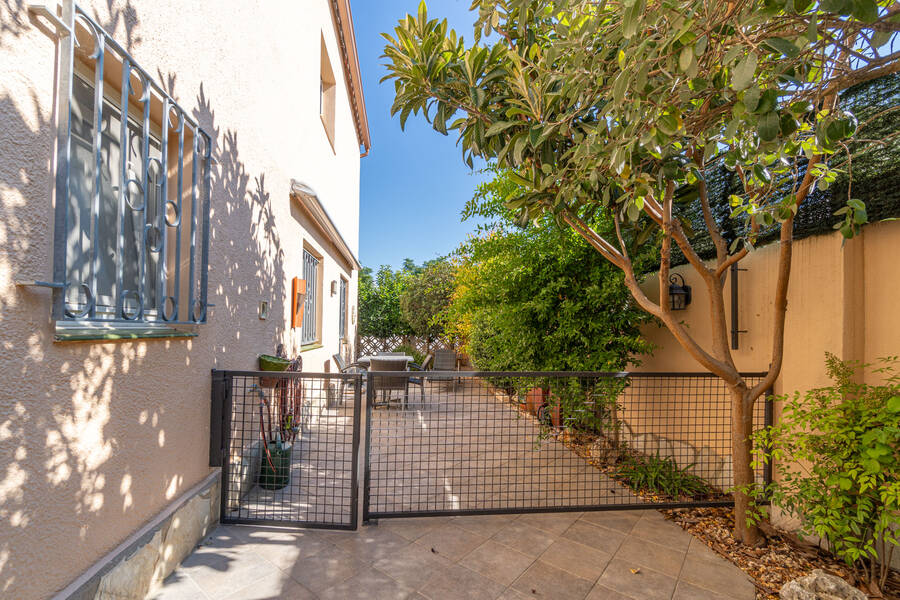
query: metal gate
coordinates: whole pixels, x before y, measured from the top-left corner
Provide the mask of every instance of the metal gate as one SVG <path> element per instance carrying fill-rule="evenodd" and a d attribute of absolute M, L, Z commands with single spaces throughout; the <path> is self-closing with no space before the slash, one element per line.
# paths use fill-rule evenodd
<path fill-rule="evenodd" d="M 221 522 L 226 523 L 269 524 L 340 529 L 356 529 L 358 521 L 358 460 L 360 443 L 361 390 L 363 381 L 362 375 L 289 372 L 213 371 L 210 464 L 222 467 Z"/>
<path fill-rule="evenodd" d="M 562 373 L 558 372 L 384 373 L 367 374 L 366 450 L 363 518 L 568 511 L 729 505 L 732 501 L 726 492 L 732 486 L 730 394 L 722 381 L 708 373 Z M 757 428 L 771 422 L 769 402 L 759 402 L 753 418 Z M 648 488 L 645 481 L 656 474 L 659 486 L 671 489 Z M 754 384 L 763 374 L 746 374 L 747 381 Z M 761 482 L 771 475 L 763 468 L 756 475 Z"/>
<path fill-rule="evenodd" d="M 360 463 L 364 457 L 362 520 L 397 517 L 711 506 L 728 506 L 732 501 L 727 491 L 732 484 L 730 395 L 724 383 L 708 373 L 416 372 L 370 372 L 366 374 L 326 374 L 213 371 L 210 465 L 222 467 L 221 521 L 227 523 L 277 524 L 354 530 L 358 523 Z M 756 429 L 771 424 L 771 401 L 758 402 L 753 417 Z M 757 471 L 757 481 L 768 482 L 772 472 L 767 468 Z M 749 384 L 759 380 L 762 374 L 744 374 Z"/>

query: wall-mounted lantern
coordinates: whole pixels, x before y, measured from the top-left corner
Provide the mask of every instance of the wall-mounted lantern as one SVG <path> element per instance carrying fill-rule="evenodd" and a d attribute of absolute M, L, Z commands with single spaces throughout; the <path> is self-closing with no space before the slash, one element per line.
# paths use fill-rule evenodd
<path fill-rule="evenodd" d="M 260 301 L 258 308 L 258 318 L 261 320 L 267 320 L 269 315 L 269 305 L 268 301 Z"/>
<path fill-rule="evenodd" d="M 673 310 L 684 310 L 691 302 L 691 287 L 685 284 L 683 276 L 678 273 L 673 273 L 669 279 L 669 296 L 670 308 Z"/>

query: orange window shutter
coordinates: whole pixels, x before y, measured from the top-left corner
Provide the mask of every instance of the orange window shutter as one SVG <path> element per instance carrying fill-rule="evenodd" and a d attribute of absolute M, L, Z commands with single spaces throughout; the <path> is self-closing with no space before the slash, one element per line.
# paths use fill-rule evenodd
<path fill-rule="evenodd" d="M 292 281 L 291 306 L 291 328 L 301 327 L 303 322 L 307 281 L 296 276 Z"/>

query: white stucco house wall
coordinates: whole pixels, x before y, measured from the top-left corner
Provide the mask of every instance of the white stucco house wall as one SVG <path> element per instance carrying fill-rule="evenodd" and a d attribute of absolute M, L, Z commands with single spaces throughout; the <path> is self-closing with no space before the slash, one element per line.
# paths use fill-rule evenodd
<path fill-rule="evenodd" d="M 208 466 L 211 369 L 256 369 L 258 354 L 274 354 L 280 344 L 289 357 L 300 356 L 306 372 L 335 371 L 332 354 L 352 355 L 357 308 L 360 161 L 370 146 L 349 0 L 195 2 L 112 0 L 51 0 L 35 11 L 25 2 L 0 2 L 0 368 L 4 381 L 0 405 L 0 598 L 95 597 L 125 556 L 147 557 L 144 566 L 129 574 L 135 589 L 146 589 L 170 571 L 216 517 L 217 471 Z M 305 281 L 303 323 L 292 317 L 294 279 Z"/>

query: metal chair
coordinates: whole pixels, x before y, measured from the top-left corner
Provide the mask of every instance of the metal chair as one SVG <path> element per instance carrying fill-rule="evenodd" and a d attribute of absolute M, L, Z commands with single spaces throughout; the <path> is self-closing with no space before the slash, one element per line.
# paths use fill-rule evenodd
<path fill-rule="evenodd" d="M 402 390 L 404 393 L 400 406 L 405 407 L 408 397 L 409 378 L 404 375 L 379 375 L 372 377 L 372 393 L 376 398 L 379 391 L 382 393 L 382 403 L 389 406 L 390 400 L 390 392 L 396 390 Z M 381 371 L 407 371 L 407 362 L 406 358 L 400 358 L 384 356 L 382 357 L 373 357 L 370 362 L 369 370 L 374 372 Z"/>
<path fill-rule="evenodd" d="M 455 351 L 450 349 L 440 349 L 435 351 L 434 358 L 434 363 L 432 369 L 432 374 L 429 378 L 450 381 L 454 389 L 458 382 L 458 376 L 449 374 L 452 372 L 458 372 L 458 366 L 457 355 Z M 447 373 L 446 374 L 436 375 L 435 372 Z"/>
<path fill-rule="evenodd" d="M 343 374 L 366 374 L 366 368 L 359 363 L 355 362 L 349 365 L 347 365 L 343 358 L 338 354 L 334 354 L 332 357 L 339 372 Z M 345 386 L 356 389 L 355 388 L 359 382 L 361 391 L 365 385 L 365 378 L 359 379 L 355 378 L 347 380 L 342 377 L 338 395 L 339 401 L 342 405 L 344 397 Z"/>
<path fill-rule="evenodd" d="M 434 357 L 432 354 L 427 354 L 421 364 L 413 363 L 409 363 L 408 367 L 410 371 L 417 371 L 424 372 L 428 370 Z M 424 385 L 426 378 L 425 376 L 421 376 L 417 377 L 409 377 L 408 381 L 411 384 L 420 386 L 420 398 L 424 403 Z"/>

